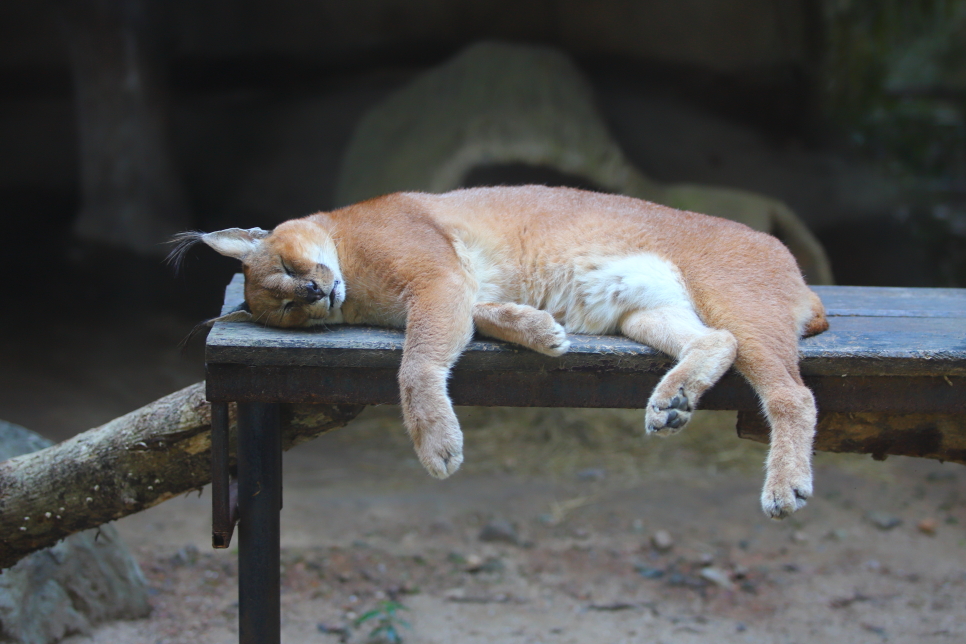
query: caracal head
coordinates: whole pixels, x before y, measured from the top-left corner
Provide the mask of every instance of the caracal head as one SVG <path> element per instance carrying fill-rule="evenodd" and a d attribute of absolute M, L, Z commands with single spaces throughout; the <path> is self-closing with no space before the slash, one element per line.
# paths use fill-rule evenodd
<path fill-rule="evenodd" d="M 283 328 L 306 327 L 342 322 L 341 309 L 346 293 L 334 240 L 324 228 L 307 220 L 293 220 L 281 224 L 270 232 L 257 228 L 248 229 L 232 228 L 211 233 L 189 232 L 178 235 L 174 240 L 178 245 L 171 254 L 171 260 L 177 264 L 189 246 L 202 241 L 221 254 L 241 260 L 245 280 L 245 303 L 239 310 L 208 322 L 249 319 L 264 325 Z"/>

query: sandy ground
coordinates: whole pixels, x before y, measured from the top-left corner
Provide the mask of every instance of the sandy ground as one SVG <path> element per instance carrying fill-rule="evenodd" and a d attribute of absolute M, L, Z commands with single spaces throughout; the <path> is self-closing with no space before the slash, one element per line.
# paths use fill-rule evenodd
<path fill-rule="evenodd" d="M 504 410 L 462 410 L 467 431 L 467 465 L 451 481 L 437 482 L 422 472 L 403 437 L 396 408 L 372 409 L 351 426 L 290 452 L 285 458 L 285 507 L 282 513 L 283 642 L 365 642 L 370 628 L 353 626 L 355 618 L 389 598 L 402 604 L 409 627 L 399 627 L 406 642 L 910 642 L 966 640 L 966 476 L 959 466 L 897 458 L 880 464 L 863 457 L 824 455 L 817 460 L 817 498 L 802 512 L 782 524 L 765 519 L 758 508 L 760 446 L 741 442 L 727 431 L 728 414 L 711 415 L 680 440 L 648 440 L 634 434 L 635 412 Z M 146 621 L 109 624 L 71 643 L 234 642 L 237 638 L 235 551 L 211 551 L 208 495 L 176 499 L 116 524 L 148 577 L 155 612 Z M 654 544 L 659 531 L 667 532 L 667 543 Z"/>
<path fill-rule="evenodd" d="M 719 431 L 718 418 L 701 426 L 681 446 L 634 437 L 621 426 L 596 432 L 573 461 L 576 471 L 561 471 L 577 442 L 556 436 L 507 437 L 508 427 L 491 424 L 504 414 L 467 409 L 468 461 L 459 475 L 440 483 L 423 474 L 398 431 L 395 409 L 376 409 L 351 426 L 288 453 L 285 464 L 285 507 L 282 513 L 283 642 L 365 642 L 370 628 L 352 626 L 355 618 L 388 598 L 398 601 L 411 628 L 399 627 L 406 643 L 482 642 L 957 642 L 966 640 L 966 478 L 959 466 L 896 458 L 882 464 L 851 456 L 820 456 L 817 468 L 817 498 L 792 519 L 781 523 L 765 519 L 758 508 L 759 473 L 747 466 L 762 450 L 730 437 L 704 436 L 711 442 L 730 444 L 730 451 L 707 452 L 695 443 L 701 435 Z M 234 642 L 237 637 L 235 553 L 209 549 L 209 496 L 182 498 L 118 522 L 118 528 L 140 561 L 151 587 L 154 612 L 148 620 L 104 625 L 90 637 L 71 638 L 72 643 Z M 642 471 L 627 472 L 627 444 L 633 437 L 661 458 L 644 457 Z M 655 548 L 654 535 L 663 529 L 671 540 Z M 484 527 L 507 541 L 480 539 Z M 569 412 L 593 421 L 595 412 Z M 532 422 L 535 410 L 519 411 Z"/>
<path fill-rule="evenodd" d="M 353 623 L 362 614 L 388 600 L 404 605 L 399 631 L 406 643 L 763 642 L 966 642 L 966 471 L 958 465 L 895 457 L 880 464 L 865 456 L 817 455 L 815 499 L 784 523 L 767 520 L 757 506 L 764 447 L 735 437 L 732 414 L 715 412 L 696 419 L 682 434 L 666 440 L 641 437 L 642 412 L 631 410 L 460 409 L 468 457 L 461 471 L 445 482 L 429 478 L 415 460 L 394 407 L 371 408 L 350 425 L 286 454 L 282 520 L 283 636 L 284 642 L 366 642 L 373 626 Z M 75 428 L 95 425 L 200 378 L 198 346 L 181 358 L 173 348 L 191 322 L 157 315 L 148 320 L 118 318 L 118 325 L 54 322 L 35 331 L 48 341 L 46 354 L 37 355 L 35 338 L 6 336 L 0 343 L 0 416 L 62 439 Z M 163 644 L 237 641 L 236 552 L 210 549 L 208 492 L 176 499 L 116 523 L 148 579 L 154 612 L 146 620 L 103 624 L 92 633 L 67 639 L 72 644 Z"/>

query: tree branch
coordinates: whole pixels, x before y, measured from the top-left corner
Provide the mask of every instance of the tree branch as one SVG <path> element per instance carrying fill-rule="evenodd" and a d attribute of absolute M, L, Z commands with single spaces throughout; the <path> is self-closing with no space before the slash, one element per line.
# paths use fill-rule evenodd
<path fill-rule="evenodd" d="M 52 447 L 0 462 L 0 569 L 9 567 L 28 553 L 50 546 L 66 536 L 143 510 L 183 493 L 200 489 L 210 481 L 210 405 L 205 399 L 205 383 L 200 382 Z M 346 424 L 364 408 L 357 405 L 282 405 L 282 448 L 287 449 Z M 234 445 L 236 427 L 233 405 L 230 411 L 231 441 Z"/>

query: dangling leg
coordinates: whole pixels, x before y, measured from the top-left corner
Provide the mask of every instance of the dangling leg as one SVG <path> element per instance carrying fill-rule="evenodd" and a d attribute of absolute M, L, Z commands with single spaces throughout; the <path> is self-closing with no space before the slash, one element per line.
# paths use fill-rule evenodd
<path fill-rule="evenodd" d="M 730 332 L 706 327 L 691 309 L 682 307 L 664 307 L 656 309 L 641 310 L 630 313 L 621 322 L 621 332 L 629 338 L 653 347 L 680 360 L 657 385 L 649 400 L 645 418 L 646 432 L 667 435 L 674 434 L 687 424 L 700 396 L 717 381 L 732 364 L 736 354 L 736 340 Z"/>
<path fill-rule="evenodd" d="M 766 462 L 766 478 L 761 497 L 763 512 L 772 518 L 781 519 L 804 506 L 812 493 L 812 478 L 811 459 L 817 414 L 813 394 L 803 385 L 798 368 L 797 340 L 791 336 L 788 346 L 771 347 L 755 342 L 749 342 L 740 347 L 735 367 L 746 377 L 758 394 L 771 428 L 769 450 Z"/>
<path fill-rule="evenodd" d="M 518 344 L 550 356 L 560 356 L 569 349 L 570 343 L 562 326 L 556 322 L 550 314 L 530 306 L 510 303 L 479 303 L 473 306 L 473 321 L 477 330 L 483 335 Z"/>
<path fill-rule="evenodd" d="M 409 306 L 402 360 L 399 372 L 400 396 L 404 421 L 420 461 L 430 474 L 437 478 L 446 478 L 458 469 L 463 459 L 463 436 L 446 388 L 450 370 L 472 336 L 472 293 L 465 284 L 442 280 L 427 286 L 413 298 Z"/>

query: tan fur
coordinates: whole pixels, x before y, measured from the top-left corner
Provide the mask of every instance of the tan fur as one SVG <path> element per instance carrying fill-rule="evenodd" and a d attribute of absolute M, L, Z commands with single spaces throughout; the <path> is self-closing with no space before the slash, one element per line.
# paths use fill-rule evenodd
<path fill-rule="evenodd" d="M 766 514 L 780 519 L 802 506 L 812 491 L 810 458 L 816 414 L 811 392 L 803 386 L 798 369 L 798 337 L 828 328 L 821 302 L 806 286 L 791 254 L 774 238 L 740 224 L 625 197 L 569 189 L 529 186 L 462 190 L 440 195 L 401 193 L 283 223 L 270 234 L 257 230 L 186 234 L 244 262 L 246 301 L 256 322 L 289 327 L 345 322 L 407 329 L 399 380 L 404 419 L 422 464 L 435 476 L 446 477 L 462 462 L 462 436 L 445 388 L 449 370 L 475 331 L 555 356 L 567 351 L 566 331 L 618 332 L 666 352 L 679 360 L 653 391 L 645 416 L 648 432 L 673 433 L 685 424 L 700 397 L 733 363 L 757 391 L 773 430 L 762 502 Z"/>

